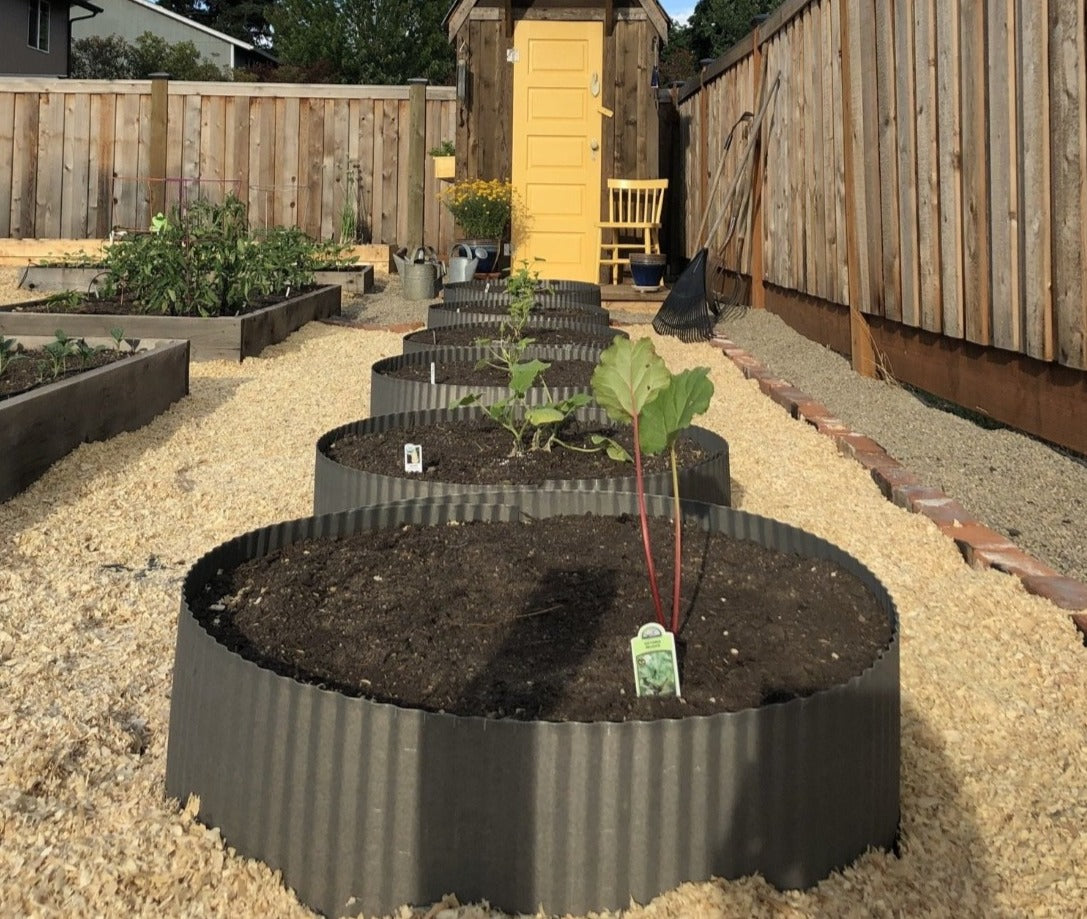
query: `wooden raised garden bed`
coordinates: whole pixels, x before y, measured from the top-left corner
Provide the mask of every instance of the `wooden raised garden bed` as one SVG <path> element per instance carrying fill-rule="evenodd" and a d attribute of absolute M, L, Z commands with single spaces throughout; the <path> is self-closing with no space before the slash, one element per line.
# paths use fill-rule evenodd
<path fill-rule="evenodd" d="M 140 428 L 189 392 L 189 341 L 144 339 L 140 344 L 141 350 L 133 356 L 0 401 L 0 500 L 6 500 L 30 485 L 54 463 L 82 443 L 103 440 L 121 432 Z M 45 341 L 20 337 L 20 342 L 31 348 Z"/>
<path fill-rule="evenodd" d="M 264 348 L 282 341 L 308 322 L 340 314 L 342 290 L 337 286 L 324 286 L 241 316 L 207 318 L 133 314 L 129 315 L 31 312 L 32 304 L 18 304 L 0 310 L 0 334 L 8 336 L 51 336 L 57 328 L 63 328 L 68 336 L 109 338 L 111 329 L 122 328 L 126 337 L 145 339 L 185 339 L 191 342 L 191 359 L 237 361 L 260 354 Z"/>

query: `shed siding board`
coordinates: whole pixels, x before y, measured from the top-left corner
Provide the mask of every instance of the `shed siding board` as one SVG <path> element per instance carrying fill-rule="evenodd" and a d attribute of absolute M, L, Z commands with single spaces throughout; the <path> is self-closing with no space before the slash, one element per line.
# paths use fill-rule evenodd
<path fill-rule="evenodd" d="M 881 220 L 882 246 L 882 260 L 883 316 L 897 320 L 901 318 L 901 284 L 899 222 L 900 185 L 898 175 L 897 144 L 896 70 L 892 0 L 875 0 L 873 23 L 876 58 L 876 78 L 878 89 L 878 138 L 880 185 L 877 193 Z"/>
<path fill-rule="evenodd" d="M 914 17 L 917 142 L 918 236 L 920 259 L 921 300 L 921 327 L 938 333 L 942 327 L 942 295 L 940 279 L 940 214 L 935 19 L 932 0 L 917 0 L 913 5 Z"/>
<path fill-rule="evenodd" d="M 920 325 L 920 256 L 918 245 L 917 146 L 916 121 L 916 86 L 914 76 L 914 33 L 912 12 L 908 4 L 898 3 L 895 8 L 895 50 L 896 64 L 895 87 L 897 111 L 904 113 L 897 132 L 897 156 L 898 178 L 900 189 L 899 224 L 900 262 L 902 296 L 901 305 L 901 319 L 904 324 L 914 327 Z"/>
<path fill-rule="evenodd" d="M 991 170 L 990 236 L 993 250 L 991 265 L 992 314 L 992 339 L 995 346 L 1008 349 L 1018 349 L 1020 336 L 1018 276 L 1018 247 L 1012 243 L 1018 236 L 1018 177 L 1015 168 L 1017 135 L 1015 105 L 1016 77 L 1012 44 L 1014 40 L 1014 12 L 1010 7 L 1010 0 L 989 0 L 987 13 L 989 22 L 988 67 L 989 143 Z"/>

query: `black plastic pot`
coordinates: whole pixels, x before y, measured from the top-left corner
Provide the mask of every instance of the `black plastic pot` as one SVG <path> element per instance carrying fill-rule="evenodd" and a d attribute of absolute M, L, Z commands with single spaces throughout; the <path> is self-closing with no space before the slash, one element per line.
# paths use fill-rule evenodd
<path fill-rule="evenodd" d="M 318 440 L 316 450 L 313 512 L 317 515 L 402 500 L 455 495 L 481 491 L 480 486 L 444 482 L 429 475 L 405 476 L 385 476 L 341 464 L 328 455 L 331 445 L 346 436 L 378 433 L 449 421 L 462 421 L 482 416 L 482 410 L 477 408 L 439 409 L 373 417 L 352 422 L 327 432 Z M 710 504 L 731 504 L 728 445 L 719 435 L 703 428 L 691 427 L 688 434 L 708 455 L 697 465 L 679 471 L 680 495 L 689 500 Z M 495 489 L 514 494 L 538 489 L 631 492 L 635 489 L 634 473 L 631 467 L 629 475 L 606 478 L 571 480 L 549 480 L 539 485 L 510 488 L 496 485 Z M 645 475 L 644 486 L 647 494 L 672 495 L 672 482 L 670 472 Z M 579 411 L 578 416 L 586 421 L 603 422 L 607 417 L 601 409 L 592 408 Z"/>
<path fill-rule="evenodd" d="M 474 363 L 486 356 L 486 350 L 481 348 L 455 348 L 439 350 L 429 350 L 383 359 L 374 363 L 371 370 L 370 416 L 434 408 L 448 407 L 468 396 L 479 393 L 486 404 L 506 397 L 510 391 L 506 387 L 473 385 L 464 383 L 431 383 L 397 378 L 390 373 L 406 366 L 429 366 L 432 362 L 439 368 L 444 363 Z M 597 363 L 602 349 L 588 346 L 562 346 L 546 348 L 530 348 L 525 355 L 547 361 L 576 360 Z M 567 398 L 575 393 L 588 391 L 588 380 L 584 387 L 558 386 L 549 388 L 555 401 Z M 542 387 L 533 387 L 526 397 L 527 404 L 539 404 L 546 401 Z"/>
<path fill-rule="evenodd" d="M 277 869 L 303 902 L 329 915 L 390 913 L 403 903 L 429 903 L 454 890 L 462 901 L 485 899 L 507 911 L 563 913 L 625 908 L 632 898 L 641 903 L 684 882 L 760 873 L 778 888 L 807 888 L 871 848 L 894 844 L 899 820 L 900 740 L 899 640 L 894 602 L 873 574 L 835 546 L 788 525 L 717 506 L 687 505 L 691 525 L 719 531 L 788 553 L 832 559 L 867 583 L 894 627 L 891 642 L 866 671 L 841 685 L 805 698 L 709 717 L 622 723 L 527 722 L 436 714 L 351 697 L 284 678 L 225 649 L 196 623 L 188 604 L 218 571 L 303 538 L 332 538 L 365 530 L 473 519 L 516 519 L 521 513 L 500 494 L 402 503 L 292 521 L 247 533 L 211 551 L 194 565 L 184 581 L 174 671 L 166 770 L 166 792 L 181 801 L 198 794 L 200 820 L 221 830 L 228 845 Z M 633 495 L 539 491 L 523 496 L 527 515 L 633 513 Z M 649 497 L 651 513 L 667 513 L 670 499 Z"/>
<path fill-rule="evenodd" d="M 501 333 L 501 326 L 494 316 L 490 316 L 488 321 L 472 325 L 456 324 L 451 323 L 444 326 L 433 326 L 410 333 L 403 338 L 403 353 L 407 354 L 419 351 L 468 346 L 463 344 L 456 345 L 442 344 L 440 340 L 443 332 L 452 329 L 465 330 L 471 333 L 474 339 L 485 338 L 498 338 Z M 539 316 L 529 320 L 525 328 L 525 337 L 535 337 L 540 330 L 551 330 L 568 331 L 598 339 L 601 347 L 607 347 L 615 337 L 629 338 L 628 333 L 601 323 L 586 322 L 575 317 Z"/>

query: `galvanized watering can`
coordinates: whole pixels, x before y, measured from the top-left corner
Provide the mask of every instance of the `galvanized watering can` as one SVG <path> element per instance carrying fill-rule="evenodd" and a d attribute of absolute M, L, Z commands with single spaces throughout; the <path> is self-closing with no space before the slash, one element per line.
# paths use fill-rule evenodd
<path fill-rule="evenodd" d="M 452 283 L 468 282 L 472 280 L 479 262 L 479 258 L 473 256 L 472 250 L 468 246 L 458 243 L 452 249 L 448 260 L 447 273 L 447 282 Z"/>
<path fill-rule="evenodd" d="M 437 296 L 438 283 L 444 271 L 444 267 L 432 248 L 419 246 L 409 258 L 406 248 L 392 254 L 401 279 L 404 298 L 411 300 L 431 299 Z"/>

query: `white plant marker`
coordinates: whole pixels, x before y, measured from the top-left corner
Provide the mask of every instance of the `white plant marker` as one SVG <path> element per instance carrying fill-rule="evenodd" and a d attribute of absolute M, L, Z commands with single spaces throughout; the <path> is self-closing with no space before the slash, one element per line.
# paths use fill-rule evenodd
<path fill-rule="evenodd" d="M 404 471 L 407 473 L 423 473 L 422 449 L 421 445 L 406 443 L 404 446 Z"/>

